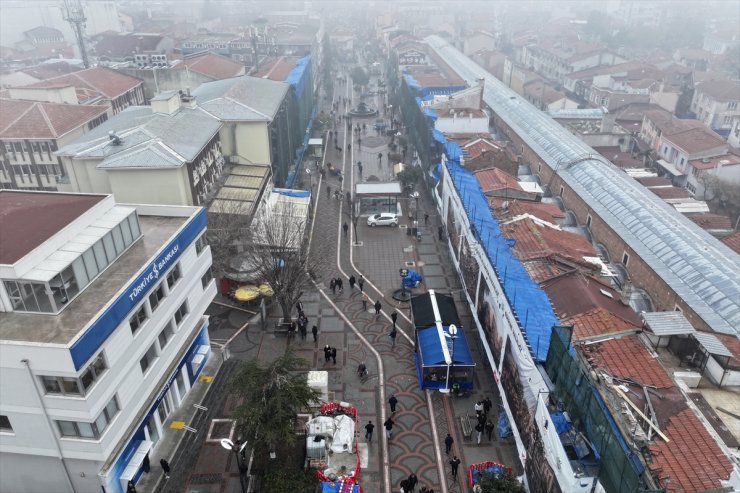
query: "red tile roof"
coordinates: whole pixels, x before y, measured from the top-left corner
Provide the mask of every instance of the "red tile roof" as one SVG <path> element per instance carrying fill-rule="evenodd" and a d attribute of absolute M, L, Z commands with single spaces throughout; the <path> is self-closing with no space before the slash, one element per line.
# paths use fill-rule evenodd
<path fill-rule="evenodd" d="M 524 218 L 501 226 L 503 236 L 516 240 L 513 250 L 519 259 L 524 262 L 534 259 L 549 258 L 553 259 L 560 258 L 587 268 L 594 268 L 594 265 L 586 262 L 582 257 L 587 256 L 595 257 L 599 255 L 590 242 L 580 235 L 537 224 L 529 218 Z"/>
<path fill-rule="evenodd" d="M 691 194 L 686 189 L 672 186 L 666 187 L 650 187 L 649 190 L 660 198 L 665 199 L 690 198 Z"/>
<path fill-rule="evenodd" d="M 56 139 L 107 112 L 109 107 L 100 105 L 73 105 L 5 99 L 0 99 L 0 111 L 3 121 L 0 125 L 0 138 L 7 139 Z"/>
<path fill-rule="evenodd" d="M 701 170 L 708 170 L 717 167 L 735 166 L 740 165 L 740 156 L 730 153 L 709 158 L 689 160 L 689 163 L 695 168 Z"/>
<path fill-rule="evenodd" d="M 481 187 L 481 190 L 485 193 L 505 189 L 507 188 L 521 191 L 521 188 L 516 177 L 498 168 L 492 167 L 474 172 L 474 174 Z"/>
<path fill-rule="evenodd" d="M 645 385 L 652 385 L 660 389 L 673 387 L 674 383 L 660 364 L 657 359 L 652 356 L 636 336 L 628 336 L 617 339 L 612 339 L 582 347 L 592 366 L 606 369 L 612 375 L 618 378 L 632 380 Z"/>
<path fill-rule="evenodd" d="M 67 194 L 43 192 L 22 192 L 3 190 L 0 194 L 0 230 L 4 232 L 0 236 L 0 264 L 13 264 L 79 217 L 83 213 L 105 198 L 105 195 Z"/>
<path fill-rule="evenodd" d="M 672 186 L 672 182 L 669 178 L 656 176 L 654 177 L 650 177 L 636 178 L 636 180 L 644 186 L 649 188 L 659 186 Z"/>
<path fill-rule="evenodd" d="M 636 328 L 634 325 L 612 314 L 604 308 L 598 307 L 590 311 L 579 314 L 563 320 L 563 325 L 573 325 L 573 341 L 583 340 L 591 337 L 622 332 Z"/>
<path fill-rule="evenodd" d="M 696 416 L 689 408 L 685 408 L 670 418 L 662 430 L 671 441 L 667 442 L 657 438 L 649 447 L 652 458 L 649 468 L 659 479 L 661 486 L 665 488 L 667 493 L 685 493 L 717 489 L 721 487 L 720 480 L 727 480 L 732 470 L 731 464 L 716 442 Z"/>
<path fill-rule="evenodd" d="M 466 159 L 474 159 L 484 152 L 497 151 L 502 148 L 495 143 L 496 142 L 484 138 L 474 139 L 461 146 L 463 151 L 466 155 Z"/>
<path fill-rule="evenodd" d="M 689 219 L 698 225 L 703 229 L 708 230 L 732 230 L 732 224 L 730 218 L 726 216 L 712 213 L 702 213 L 700 214 L 693 214 L 687 215 Z"/>
<path fill-rule="evenodd" d="M 81 89 L 84 94 L 98 94 L 107 99 L 111 100 L 144 83 L 139 79 L 105 67 L 96 67 L 52 78 L 26 86 L 28 88 L 46 88 L 72 86 L 78 89 L 78 95 Z"/>
<path fill-rule="evenodd" d="M 573 270 L 569 273 L 550 280 L 541 284 L 548 296 L 558 317 L 562 319 L 569 318 L 582 314 L 591 312 L 595 309 L 602 308 L 612 315 L 621 319 L 631 327 L 636 328 L 642 327 L 642 321 L 629 305 L 622 303 L 620 293 L 598 279 Z"/>
<path fill-rule="evenodd" d="M 38 80 L 45 80 L 54 77 L 74 72 L 80 71 L 80 68 L 69 64 L 66 62 L 59 62 L 55 63 L 47 63 L 21 69 L 20 71 Z"/>
<path fill-rule="evenodd" d="M 293 69 L 300 58 L 298 57 L 292 57 L 283 56 L 279 57 L 269 57 L 266 59 L 261 61 L 258 71 L 251 76 L 262 78 L 267 78 L 271 80 L 282 82 L 286 80 L 288 76 Z"/>
<path fill-rule="evenodd" d="M 219 80 L 238 76 L 243 74 L 245 68 L 243 64 L 224 56 L 210 52 L 204 53 L 188 57 L 182 60 L 176 67 L 183 70 L 187 67 L 191 71 L 205 75 L 215 80 Z"/>
<path fill-rule="evenodd" d="M 568 269 L 562 265 L 550 259 L 538 259 L 524 262 L 524 266 L 533 281 L 537 283 L 542 283 L 550 279 L 568 272 Z"/>
<path fill-rule="evenodd" d="M 740 368 L 740 339 L 736 336 L 729 335 L 717 333 L 711 333 L 717 337 L 733 355 L 729 362 L 730 366 L 731 366 L 737 369 Z"/>
<path fill-rule="evenodd" d="M 529 214 L 547 222 L 554 224 L 558 224 L 558 222 L 566 217 L 564 212 L 555 204 L 522 200 L 509 200 L 508 212 L 506 212 L 506 216 L 510 218 L 523 214 Z"/>
<path fill-rule="evenodd" d="M 703 82 L 696 86 L 696 92 L 706 95 L 717 101 L 736 101 L 740 100 L 740 83 L 734 81 L 715 80 L 711 81 Z"/>
<path fill-rule="evenodd" d="M 139 53 L 154 52 L 164 38 L 161 34 L 139 33 L 118 33 L 110 31 L 96 35 L 97 40 L 94 49 L 98 56 L 116 58 L 124 58 Z"/>
<path fill-rule="evenodd" d="M 721 239 L 722 243 L 723 243 L 731 249 L 740 255 L 740 231 L 739 231 L 732 234 Z"/>

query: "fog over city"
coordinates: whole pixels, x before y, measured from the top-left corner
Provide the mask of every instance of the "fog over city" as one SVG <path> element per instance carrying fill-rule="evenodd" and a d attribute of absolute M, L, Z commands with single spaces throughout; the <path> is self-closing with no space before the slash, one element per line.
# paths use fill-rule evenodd
<path fill-rule="evenodd" d="M 677 493 L 740 492 L 740 0 L 495 1 L 491 0 L 0 0 L 0 493 L 226 492 L 231 493 Z"/>

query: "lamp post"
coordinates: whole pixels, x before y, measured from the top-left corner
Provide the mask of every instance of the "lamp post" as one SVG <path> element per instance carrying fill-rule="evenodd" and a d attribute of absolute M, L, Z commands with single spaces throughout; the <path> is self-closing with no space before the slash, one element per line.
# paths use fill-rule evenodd
<path fill-rule="evenodd" d="M 415 190 L 412 194 L 412 196 L 415 200 L 415 208 L 414 223 L 414 227 L 416 234 L 417 239 L 420 238 L 420 234 L 418 228 L 418 200 L 420 196 L 419 192 Z"/>
<path fill-rule="evenodd" d="M 449 334 L 445 335 L 452 340 L 452 350 L 451 354 L 450 363 L 447 367 L 446 386 L 446 392 L 450 392 L 450 377 L 452 376 L 452 372 L 454 368 L 455 341 L 456 339 L 457 327 L 453 324 L 448 327 Z"/>
<path fill-rule="evenodd" d="M 239 440 L 235 443 L 228 439 L 225 438 L 220 440 L 220 444 L 224 449 L 231 450 L 234 454 L 236 458 L 237 464 L 239 471 L 239 476 L 242 493 L 246 493 L 244 482 L 244 474 L 245 470 L 244 465 L 240 459 L 240 455 L 246 447 L 247 442 L 245 442 L 239 446 Z"/>

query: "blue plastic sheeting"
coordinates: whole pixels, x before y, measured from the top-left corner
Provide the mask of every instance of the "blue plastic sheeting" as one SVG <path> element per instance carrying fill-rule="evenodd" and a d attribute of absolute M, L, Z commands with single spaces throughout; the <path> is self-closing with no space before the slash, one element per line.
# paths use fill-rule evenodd
<path fill-rule="evenodd" d="M 558 411 L 556 412 L 551 412 L 550 417 L 553 423 L 558 434 L 564 433 L 569 431 L 572 427 L 571 423 L 568 421 L 563 412 Z"/>
<path fill-rule="evenodd" d="M 402 279 L 401 283 L 402 287 L 409 288 L 411 289 L 417 287 L 422 280 L 422 276 L 418 272 L 414 270 L 410 270 L 406 276 Z"/>
<path fill-rule="evenodd" d="M 447 142 L 445 137 L 443 133 L 435 128 L 433 130 L 432 128 L 433 139 L 443 145 Z"/>
<path fill-rule="evenodd" d="M 505 470 L 503 465 L 494 465 L 490 466 L 483 470 L 471 469 L 472 483 L 476 484 L 480 475 L 483 474 L 499 476 L 504 475 L 507 471 Z"/>
<path fill-rule="evenodd" d="M 419 351 L 422 357 L 422 365 L 426 367 L 435 366 L 446 366 L 437 326 L 436 325 L 428 328 L 418 329 Z M 465 335 L 461 327 L 458 327 L 458 331 L 455 338 L 454 353 L 454 360 L 452 364 L 456 366 L 475 366 L 472 358 Z M 444 339 L 446 341 L 450 355 L 452 356 L 452 338 L 445 336 Z M 449 334 L 449 326 L 443 326 L 443 330 L 445 334 Z"/>
<path fill-rule="evenodd" d="M 471 233 L 482 246 L 489 261 L 494 268 L 508 301 L 516 316 L 530 351 L 535 360 L 544 362 L 548 351 L 551 330 L 558 322 L 546 293 L 531 279 L 524 266 L 513 253 L 509 244 L 503 236 L 497 222 L 493 217 L 489 204 L 474 175 L 460 165 L 461 148 L 454 142 L 447 142 L 444 147 L 447 158 L 447 167 L 463 205 L 471 227 Z"/>
<path fill-rule="evenodd" d="M 310 192 L 303 190 L 299 190 L 280 188 L 274 188 L 272 191 L 281 195 L 293 197 L 310 197 Z"/>
<path fill-rule="evenodd" d="M 408 87 L 417 91 L 421 92 L 422 90 L 421 86 L 419 84 L 412 76 L 408 74 L 404 74 L 404 78 L 406 81 Z"/>
<path fill-rule="evenodd" d="M 434 168 L 432 172 L 432 175 L 435 181 L 435 184 L 439 183 L 440 179 L 441 179 L 442 167 L 442 163 L 440 162 Z"/>
<path fill-rule="evenodd" d="M 507 416 L 505 412 L 501 409 L 499 413 L 498 421 L 497 426 L 497 431 L 499 438 L 506 438 L 512 436 L 513 432 L 511 427 Z"/>
<path fill-rule="evenodd" d="M 314 122 L 317 115 L 317 107 L 314 106 L 311 117 L 308 123 L 302 146 L 296 150 L 296 159 L 294 164 L 290 170 L 286 179 L 285 186 L 290 187 L 294 186 L 297 174 L 303 166 L 304 157 L 308 147 L 308 143 L 311 136 L 312 128 Z"/>
<path fill-rule="evenodd" d="M 285 81 L 291 86 L 297 98 L 300 98 L 304 91 L 307 79 L 311 73 L 311 61 L 310 56 L 305 56 L 297 61 L 296 65 L 291 71 Z"/>
<path fill-rule="evenodd" d="M 360 489 L 359 485 L 355 484 L 349 484 L 344 482 L 338 481 L 326 481 L 322 483 L 321 493 L 359 493 Z"/>
<path fill-rule="evenodd" d="M 438 117 L 436 111 L 430 108 L 425 108 L 424 111 L 425 116 L 433 120 L 437 120 Z"/>

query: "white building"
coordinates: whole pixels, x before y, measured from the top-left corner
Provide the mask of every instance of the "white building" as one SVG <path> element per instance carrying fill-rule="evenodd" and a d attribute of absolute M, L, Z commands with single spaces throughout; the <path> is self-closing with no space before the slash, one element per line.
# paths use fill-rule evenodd
<path fill-rule="evenodd" d="M 118 205 L 111 196 L 33 192 L 0 191 L 0 336 L 0 491 L 17 492 L 123 492 L 128 479 L 138 480 L 145 455 L 149 453 L 154 464 L 158 442 L 168 431 L 162 427 L 167 416 L 180 407 L 210 356 L 207 318 L 203 314 L 217 291 L 211 275 L 211 252 L 203 239 L 206 227 L 206 211 L 198 207 Z"/>

